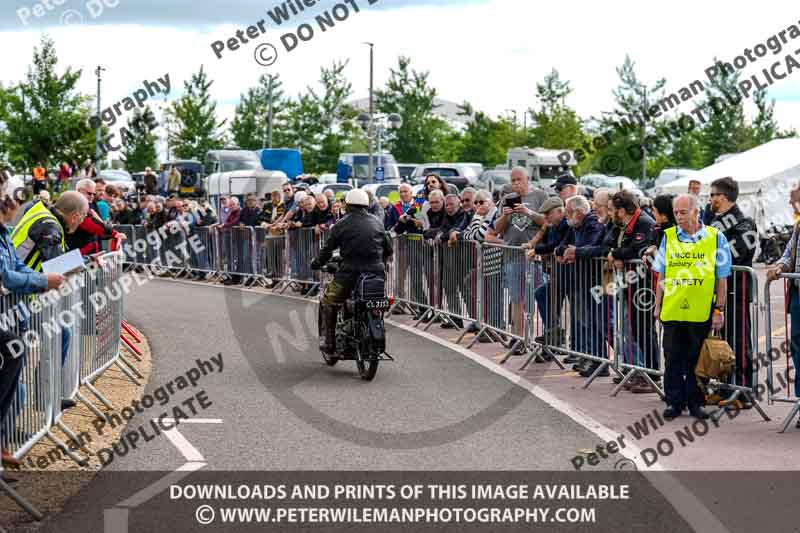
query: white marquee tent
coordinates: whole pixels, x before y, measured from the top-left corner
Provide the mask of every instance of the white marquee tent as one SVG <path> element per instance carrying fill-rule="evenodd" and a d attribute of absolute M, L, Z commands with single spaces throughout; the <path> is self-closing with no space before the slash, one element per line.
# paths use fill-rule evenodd
<path fill-rule="evenodd" d="M 702 183 L 701 196 L 705 202 L 710 191 L 710 183 L 719 178 L 730 176 L 738 182 L 740 193 L 737 203 L 745 214 L 754 218 L 761 233 L 765 232 L 772 224 L 779 225 L 793 224 L 793 211 L 790 205 L 789 193 L 800 181 L 800 137 L 774 140 L 744 152 L 729 157 L 699 171 L 696 176 L 679 179 L 662 186 L 662 192 L 674 194 L 687 192 L 688 183 L 692 179 L 697 179 Z"/>

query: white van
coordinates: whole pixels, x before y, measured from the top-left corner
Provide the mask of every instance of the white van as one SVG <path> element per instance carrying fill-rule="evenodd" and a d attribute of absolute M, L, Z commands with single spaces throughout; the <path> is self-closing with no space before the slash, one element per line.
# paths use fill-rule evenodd
<path fill-rule="evenodd" d="M 283 184 L 289 180 L 283 171 L 247 170 L 239 170 L 231 172 L 215 173 L 205 179 L 205 186 L 209 202 L 219 211 L 219 199 L 223 196 L 229 197 L 234 196 L 239 198 L 241 205 L 244 205 L 246 196 L 252 193 L 259 198 L 263 198 L 268 195 L 274 190 L 280 190 Z"/>
<path fill-rule="evenodd" d="M 519 166 L 527 169 L 533 181 L 538 183 L 540 187 L 548 187 L 562 174 L 567 173 L 574 175 L 572 168 L 578 165 L 573 152 L 569 150 L 557 150 L 538 148 L 519 147 L 509 149 L 507 156 L 507 165 L 509 169 Z"/>

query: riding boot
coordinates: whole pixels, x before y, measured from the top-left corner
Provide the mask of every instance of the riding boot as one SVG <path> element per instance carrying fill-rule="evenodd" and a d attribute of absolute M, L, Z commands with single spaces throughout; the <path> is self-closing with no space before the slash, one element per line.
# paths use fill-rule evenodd
<path fill-rule="evenodd" d="M 321 318 L 322 322 L 320 326 L 321 333 L 319 341 L 320 350 L 328 354 L 335 354 L 335 332 L 338 310 L 338 306 L 321 304 Z"/>

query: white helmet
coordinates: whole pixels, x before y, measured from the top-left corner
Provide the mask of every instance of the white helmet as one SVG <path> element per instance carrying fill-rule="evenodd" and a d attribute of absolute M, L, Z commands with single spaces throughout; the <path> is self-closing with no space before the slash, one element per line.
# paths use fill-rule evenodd
<path fill-rule="evenodd" d="M 369 207 L 369 198 L 366 192 L 362 190 L 358 189 L 352 189 L 347 193 L 345 201 L 347 205 Z"/>

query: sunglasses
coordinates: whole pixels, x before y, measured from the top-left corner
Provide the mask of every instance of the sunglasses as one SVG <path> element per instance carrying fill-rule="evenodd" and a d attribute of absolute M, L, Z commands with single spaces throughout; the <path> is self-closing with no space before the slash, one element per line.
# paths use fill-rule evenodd
<path fill-rule="evenodd" d="M 474 203 L 477 205 L 483 205 L 487 203 L 487 201 L 483 200 L 476 200 Z"/>
<path fill-rule="evenodd" d="M 713 191 L 711 194 L 710 192 L 710 197 L 720 196 L 724 194 L 720 192 L 718 192 L 714 193 Z"/>

